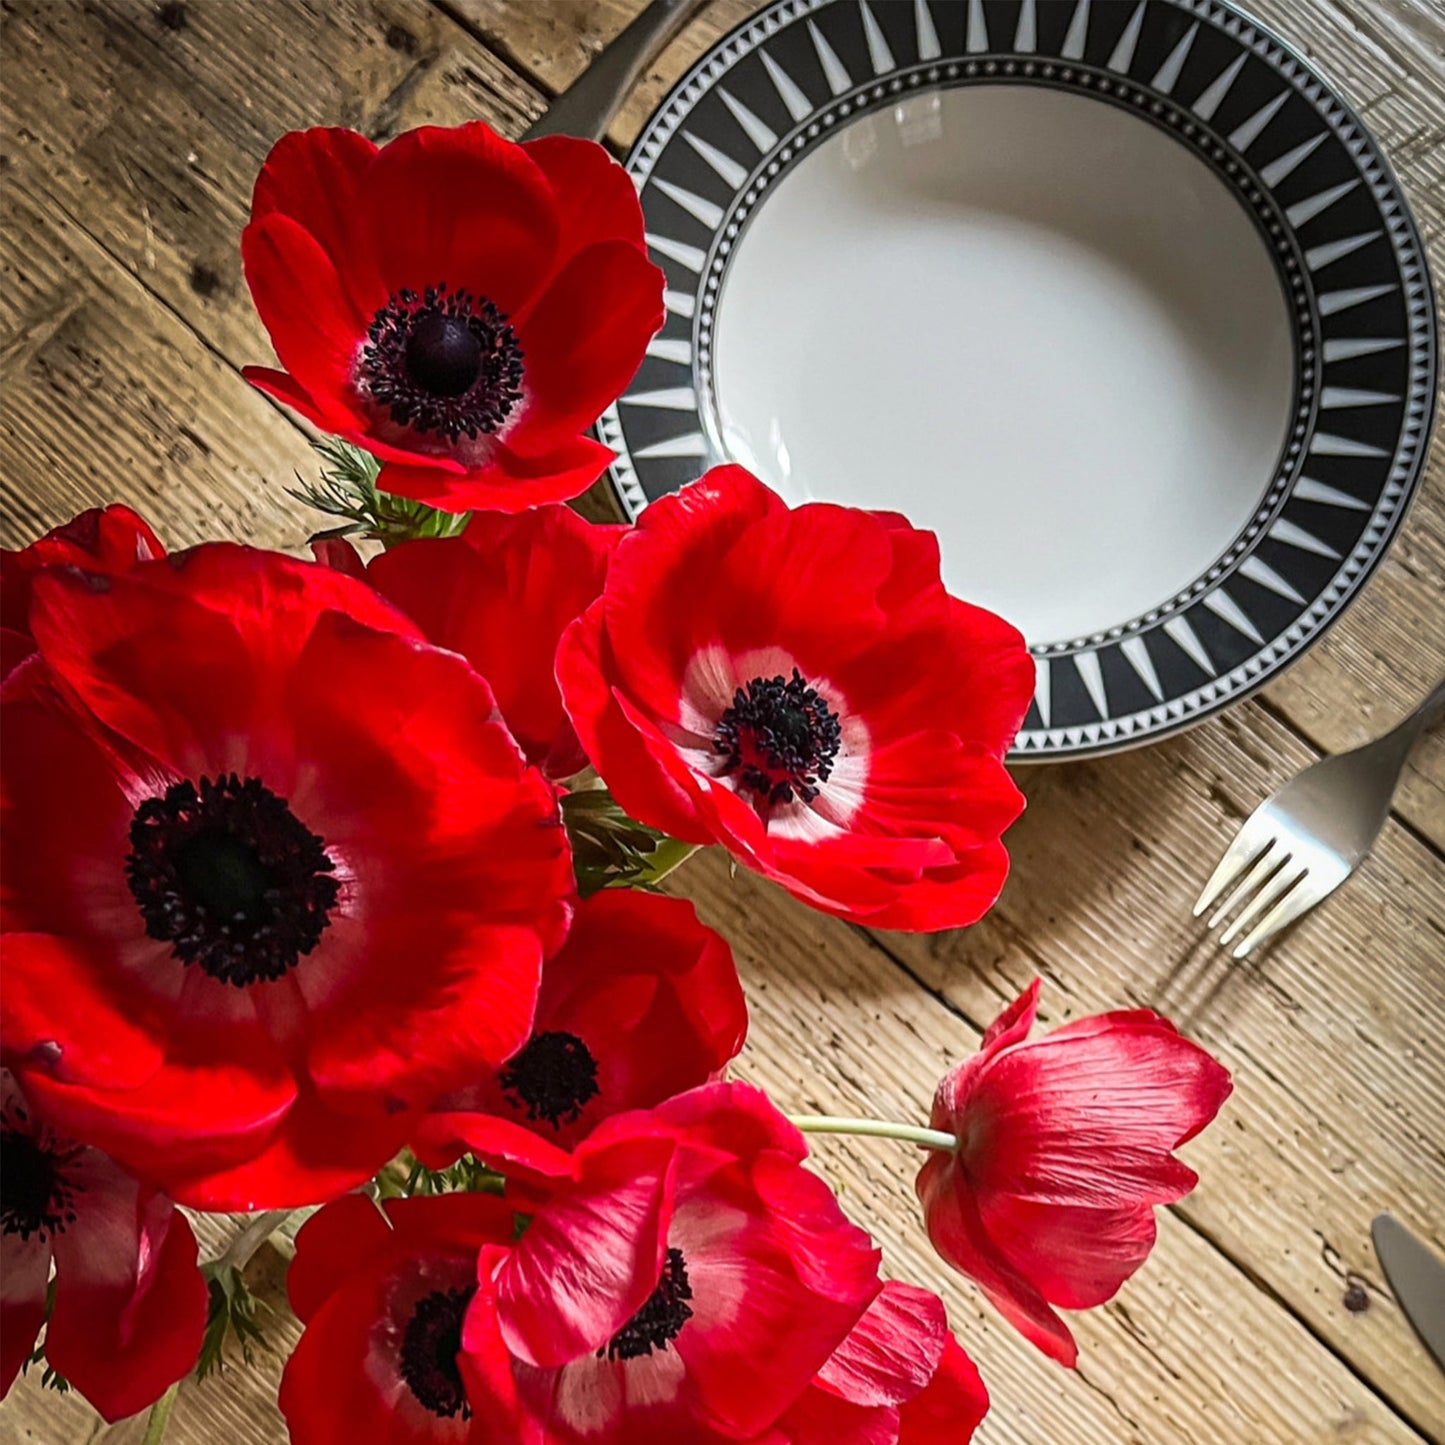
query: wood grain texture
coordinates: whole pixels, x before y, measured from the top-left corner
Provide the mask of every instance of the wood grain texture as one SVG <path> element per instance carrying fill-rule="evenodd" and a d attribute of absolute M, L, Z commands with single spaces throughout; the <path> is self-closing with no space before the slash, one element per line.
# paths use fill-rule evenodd
<path fill-rule="evenodd" d="M 1056 1370 L 1013 1335 L 974 1291 L 940 1271 L 917 1222 L 906 1160 L 888 1146 L 830 1143 L 819 1158 L 852 1212 L 881 1239 L 891 1271 L 940 1287 L 998 1402 L 984 1445 L 1183 1445 L 1418 1440 L 1445 1427 L 1445 1391 L 1384 1288 L 1367 1241 L 1368 1217 L 1387 1206 L 1441 1245 L 1445 1225 L 1444 888 L 1438 851 L 1445 839 L 1445 738 L 1421 749 L 1379 850 L 1358 878 L 1253 968 L 1230 969 L 1187 919 L 1187 905 L 1235 827 L 1256 801 L 1318 752 L 1353 745 L 1389 722 L 1445 667 L 1445 455 L 1437 442 L 1423 493 L 1396 546 L 1346 620 L 1260 700 L 1147 752 L 1022 773 L 1031 808 L 1011 837 L 1016 870 L 997 912 L 976 929 L 931 939 L 870 936 L 806 911 L 712 856 L 694 862 L 679 883 L 736 945 L 755 1011 L 742 1071 L 792 1107 L 918 1117 L 941 1070 L 975 1047 L 979 1027 L 1037 971 L 1049 1022 L 1127 1003 L 1163 1007 L 1232 1066 L 1238 1089 L 1220 1126 L 1189 1147 L 1202 1187 L 1161 1222 L 1159 1251 L 1112 1305 L 1078 1321 L 1084 1363 L 1076 1376 Z M 238 366 L 270 357 L 240 280 L 236 244 L 256 166 L 278 134 L 296 125 L 345 122 L 382 138 L 410 125 L 483 117 L 516 134 L 635 11 L 640 0 L 345 0 L 189 0 L 181 29 L 162 26 L 150 0 L 11 0 L 0 8 L 3 246 L 0 262 L 0 502 L 7 545 L 103 499 L 132 501 L 176 544 L 222 534 L 295 547 L 315 520 L 283 495 L 294 468 L 315 472 L 303 432 L 239 379 Z M 1429 0 L 1268 0 L 1256 9 L 1309 53 L 1362 110 L 1407 186 L 1439 272 L 1445 268 L 1445 19 Z M 269 1251 L 255 1262 L 280 1313 L 262 1369 L 185 1387 L 168 1439 L 261 1445 L 286 1438 L 273 1400 L 283 1352 L 294 1335 Z M 0 1410 L 0 1440 L 139 1442 L 142 1421 L 105 1428 L 82 1402 L 23 1384 Z M 695 55 L 755 5 L 719 0 L 676 42 L 612 129 L 621 145 Z M 1370 1307 L 1352 1315 L 1342 1302 L 1348 1283 L 1362 1284 Z"/>

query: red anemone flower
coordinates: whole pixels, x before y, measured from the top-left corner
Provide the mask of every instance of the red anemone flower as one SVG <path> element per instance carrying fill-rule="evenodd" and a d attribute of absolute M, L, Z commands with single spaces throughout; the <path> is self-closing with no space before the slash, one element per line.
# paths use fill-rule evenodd
<path fill-rule="evenodd" d="M 751 1445 L 966 1445 L 989 1408 L 989 1397 L 974 1365 L 948 1330 L 943 1302 L 934 1294 L 912 1285 L 889 1281 L 813 1383 L 772 1429 L 757 1438 Z"/>
<path fill-rule="evenodd" d="M 957 1151 L 932 1153 L 916 1179 L 930 1237 L 943 1258 L 976 1281 L 1013 1325 L 1048 1355 L 1072 1367 L 1078 1352 L 1070 1331 L 1051 1306 L 1082 1310 L 1108 1301 L 1147 1258 L 1157 1236 L 1153 1208 L 1179 1200 L 1195 1186 L 1198 1176 L 1171 1153 L 1212 1121 L 1233 1087 L 1225 1068 L 1150 1009 L 1116 1012 L 1078 1020 L 1030 1042 L 1039 986 L 1037 979 L 987 1030 L 979 1053 L 951 1071 L 940 1083 L 932 1110 L 932 1127 L 957 1136 Z"/>
<path fill-rule="evenodd" d="M 469 1401 L 476 1414 L 502 1423 L 498 1438 L 524 1445 L 652 1445 L 661 1440 L 701 1445 L 753 1437 L 768 1427 L 796 1400 L 857 1323 L 878 1290 L 878 1255 L 865 1234 L 847 1221 L 826 1184 L 802 1166 L 806 1151 L 801 1137 L 756 1089 L 715 1083 L 680 1096 L 660 1108 L 611 1118 L 578 1147 L 574 1178 L 537 1211 L 514 1247 L 481 1251 L 477 1290 L 463 1331 L 463 1348 L 477 1379 Z"/>
<path fill-rule="evenodd" d="M 561 943 L 571 908 L 572 870 L 553 790 L 523 762 L 482 680 L 461 657 L 429 646 L 409 621 L 366 586 L 331 569 L 229 544 L 210 544 L 111 578 L 59 570 L 37 577 L 29 617 L 40 650 L 4 686 L 3 819 L 6 982 L 0 1001 L 0 1040 L 46 1117 L 197 1208 L 242 1209 L 308 1203 L 359 1183 L 392 1155 L 422 1108 L 513 1054 L 529 1033 L 543 959 Z"/>
<path fill-rule="evenodd" d="M 103 508 L 88 509 L 21 550 L 0 549 L 0 680 L 36 649 L 28 621 L 32 577 L 41 569 L 52 566 L 75 565 L 92 572 L 106 574 L 127 571 L 138 562 L 164 556 L 165 549 L 144 520 L 128 507 L 117 504 Z"/>
<path fill-rule="evenodd" d="M 373 586 L 411 616 L 434 644 L 462 654 L 487 679 L 507 725 L 528 758 L 557 780 L 581 771 L 587 761 L 564 709 L 555 677 L 555 655 L 562 631 L 600 595 L 610 555 L 626 528 L 591 524 L 564 505 L 551 505 L 513 516 L 479 512 L 460 538 L 412 541 L 375 556 L 365 571 Z"/>
<path fill-rule="evenodd" d="M 654 1105 L 717 1078 L 742 1047 L 747 1027 L 746 1004 L 730 949 L 722 937 L 702 924 L 688 900 L 624 889 L 601 892 L 579 906 L 565 944 L 545 966 L 531 1038 L 505 1065 L 442 1101 L 413 1144 L 426 1164 L 440 1168 L 468 1148 L 484 1160 L 523 1162 L 546 1173 L 556 1173 L 560 1151 L 571 1149 L 607 1116 Z"/>
<path fill-rule="evenodd" d="M 586 750 L 620 804 L 633 816 L 691 843 L 721 842 L 743 861 L 823 911 L 877 926 L 929 930 L 973 922 L 995 901 L 1008 867 L 1000 835 L 1024 805 L 1001 763 L 1031 697 L 1035 671 L 1019 633 L 996 616 L 949 597 L 941 583 L 936 539 L 894 516 L 817 503 L 792 509 L 743 469 L 728 465 L 649 507 L 615 551 L 602 596 L 564 636 L 557 667 L 565 702 Z"/>
<path fill-rule="evenodd" d="M 599 144 L 555 136 L 518 146 L 477 121 L 452 129 L 426 127 L 405 133 L 379 149 L 362 135 L 338 128 L 286 134 L 273 148 L 258 177 L 242 249 L 248 285 L 284 370 L 246 368 L 247 379 L 328 432 L 336 433 L 381 458 L 380 487 L 456 512 L 474 508 L 514 511 L 580 494 L 613 457 L 609 449 L 581 434 L 626 387 L 663 318 L 663 276 L 646 257 L 641 210 L 631 180 Z"/>
<path fill-rule="evenodd" d="M 394 1445 L 506 1445 L 499 1422 L 469 1403 L 482 1393 L 470 1383 L 471 1365 L 461 1351 L 463 1320 L 477 1288 L 477 1252 L 486 1245 L 505 1246 L 514 1237 L 513 1207 L 494 1196 L 461 1193 L 387 1201 L 378 1207 L 363 1195 L 345 1195 L 316 1213 L 300 1230 L 287 1280 L 290 1303 L 305 1329 L 284 1370 L 278 1398 L 294 1445 L 354 1445 L 360 1441 L 384 1440 Z"/>
<path fill-rule="evenodd" d="M 0 1070 L 0 1152 L 4 1161 L 0 1230 L 0 1394 L 7 1393 L 45 1321 L 51 1265 L 55 1266 L 53 1306 L 46 1329 L 46 1360 L 110 1422 L 147 1407 L 195 1364 L 208 1311 L 208 1289 L 197 1267 L 197 1245 L 188 1222 L 167 1197 L 139 1184 L 100 1151 L 60 1136 L 36 1115 L 8 1070 Z"/>

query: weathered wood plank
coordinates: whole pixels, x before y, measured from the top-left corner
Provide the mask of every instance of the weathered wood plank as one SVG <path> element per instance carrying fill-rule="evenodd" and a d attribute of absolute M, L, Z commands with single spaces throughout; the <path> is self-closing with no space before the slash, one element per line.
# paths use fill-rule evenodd
<path fill-rule="evenodd" d="M 946 1290 L 953 1320 L 976 1355 L 1001 1407 L 987 1440 L 1168 1442 L 1319 1441 L 1400 1428 L 1388 1408 L 1354 1394 L 1354 1376 L 1322 1358 L 1317 1342 L 1276 1310 L 1256 1313 L 1266 1296 L 1239 1288 L 1232 1269 L 1196 1232 L 1162 1217 L 1159 1251 L 1106 1310 L 1074 1318 L 1083 1350 L 1081 1381 L 1052 1368 L 1004 1327 L 971 1290 L 962 1295 L 939 1269 L 917 1224 L 909 1179 L 895 1149 L 838 1145 L 827 1156 L 851 1160 L 843 1177 L 846 1205 L 882 1238 L 894 1271 Z M 941 1069 L 975 1049 L 977 1032 L 888 972 L 881 957 L 857 947 L 857 932 L 816 916 L 745 874 L 729 881 L 723 859 L 713 856 L 690 863 L 678 885 L 734 943 L 746 975 L 756 1021 L 747 1064 L 781 1100 L 819 1110 L 873 1112 L 881 1117 L 920 1118 Z M 1259 1149 L 1219 1141 L 1247 1138 L 1234 1100 L 1220 1124 L 1185 1152 L 1205 1176 L 1205 1187 L 1270 1197 Z M 1421 1353 L 1391 1302 L 1377 1298 L 1373 1320 L 1390 1341 L 1382 1357 L 1390 1369 L 1412 1366 L 1405 1352 Z M 1053 1019 L 1095 1006 L 1048 984 Z M 1007 958 L 1021 982 L 1032 970 L 1013 948 Z M 1242 1073 L 1237 1100 L 1248 1100 L 1256 1085 Z M 1445 1398 L 1436 1393 L 1434 1418 L 1438 1420 Z"/>
<path fill-rule="evenodd" d="M 71 217 L 234 365 L 269 361 L 272 354 L 243 282 L 238 245 L 255 176 L 271 144 L 286 130 L 321 123 L 369 129 L 399 85 L 438 50 L 441 34 L 454 28 L 424 0 L 363 0 L 345 5 L 291 0 L 196 0 L 166 8 L 185 17 L 181 28 L 168 28 L 150 0 L 20 0 L 4 18 L 5 63 L 29 83 L 5 86 L 0 99 L 11 181 Z"/>
<path fill-rule="evenodd" d="M 1401 1409 L 1418 1421 L 1445 1419 L 1445 1382 L 1414 1343 L 1388 1299 L 1367 1235 L 1372 1214 L 1388 1208 L 1443 1245 L 1441 1203 L 1445 1198 L 1445 1061 L 1437 1044 L 1445 1019 L 1445 871 L 1416 838 L 1392 823 L 1362 873 L 1254 965 L 1231 965 L 1188 914 L 1204 876 L 1252 803 L 1309 759 L 1306 747 L 1258 705 L 1250 704 L 1184 738 L 1110 760 L 1029 771 L 1021 777 L 1031 805 L 1009 836 L 1015 869 L 998 909 L 974 929 L 927 938 L 887 934 L 884 945 L 969 1018 L 984 1023 L 1037 971 L 1052 980 L 1052 1018 L 1132 1004 L 1159 1007 L 1222 1057 L 1237 1074 L 1229 1127 L 1205 1134 L 1195 1156 L 1205 1182 L 1180 1210 L 1259 1278 Z M 1366 1284 L 1373 1308 L 1353 1316 L 1342 1303 L 1348 1275 Z"/>
<path fill-rule="evenodd" d="M 151 518 L 172 546 L 223 535 L 268 546 L 297 544 L 311 527 L 310 515 L 283 493 L 296 467 L 309 465 L 309 450 L 302 434 L 68 220 L 6 178 L 0 233 L 5 237 L 0 289 L 0 535 L 12 546 L 79 510 L 123 498 Z"/>

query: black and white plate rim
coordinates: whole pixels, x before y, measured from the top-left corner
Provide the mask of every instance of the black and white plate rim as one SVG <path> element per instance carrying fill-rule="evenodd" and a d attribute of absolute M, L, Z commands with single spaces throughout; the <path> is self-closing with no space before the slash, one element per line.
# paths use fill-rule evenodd
<path fill-rule="evenodd" d="M 598 420 L 598 436 L 618 454 L 610 477 L 629 517 L 721 458 L 711 387 L 711 322 L 730 254 L 765 188 L 838 124 L 927 88 L 980 82 L 1053 85 L 1088 91 L 1173 131 L 1233 187 L 1271 248 L 1294 316 L 1297 370 L 1296 417 L 1277 472 L 1251 521 L 1208 571 L 1159 607 L 1105 633 L 1034 646 L 1039 686 L 1012 755 L 1018 761 L 1097 754 L 1158 739 L 1239 700 L 1292 662 L 1336 620 L 1384 555 L 1420 479 L 1435 408 L 1439 362 L 1434 302 L 1420 238 L 1394 175 L 1357 117 L 1310 65 L 1257 21 L 1215 0 L 777 0 L 717 43 L 660 104 L 626 162 L 643 199 L 651 256 L 668 274 L 667 320 L 626 394 Z M 747 78 L 737 68 L 756 52 L 763 62 Z M 1378 225 L 1358 229 L 1365 205 Z"/>

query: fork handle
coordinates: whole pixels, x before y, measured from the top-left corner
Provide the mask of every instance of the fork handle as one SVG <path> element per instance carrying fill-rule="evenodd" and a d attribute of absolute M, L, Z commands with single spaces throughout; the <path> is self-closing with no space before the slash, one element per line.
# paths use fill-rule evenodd
<path fill-rule="evenodd" d="M 547 112 L 524 133 L 522 140 L 562 134 L 599 141 L 636 80 L 688 18 L 698 9 L 703 0 L 652 0 L 622 32 L 602 50 L 584 72 L 552 103 Z"/>
<path fill-rule="evenodd" d="M 1408 753 L 1420 736 L 1445 716 L 1445 678 L 1442 678 L 1433 689 L 1387 736 L 1400 739 Z"/>

